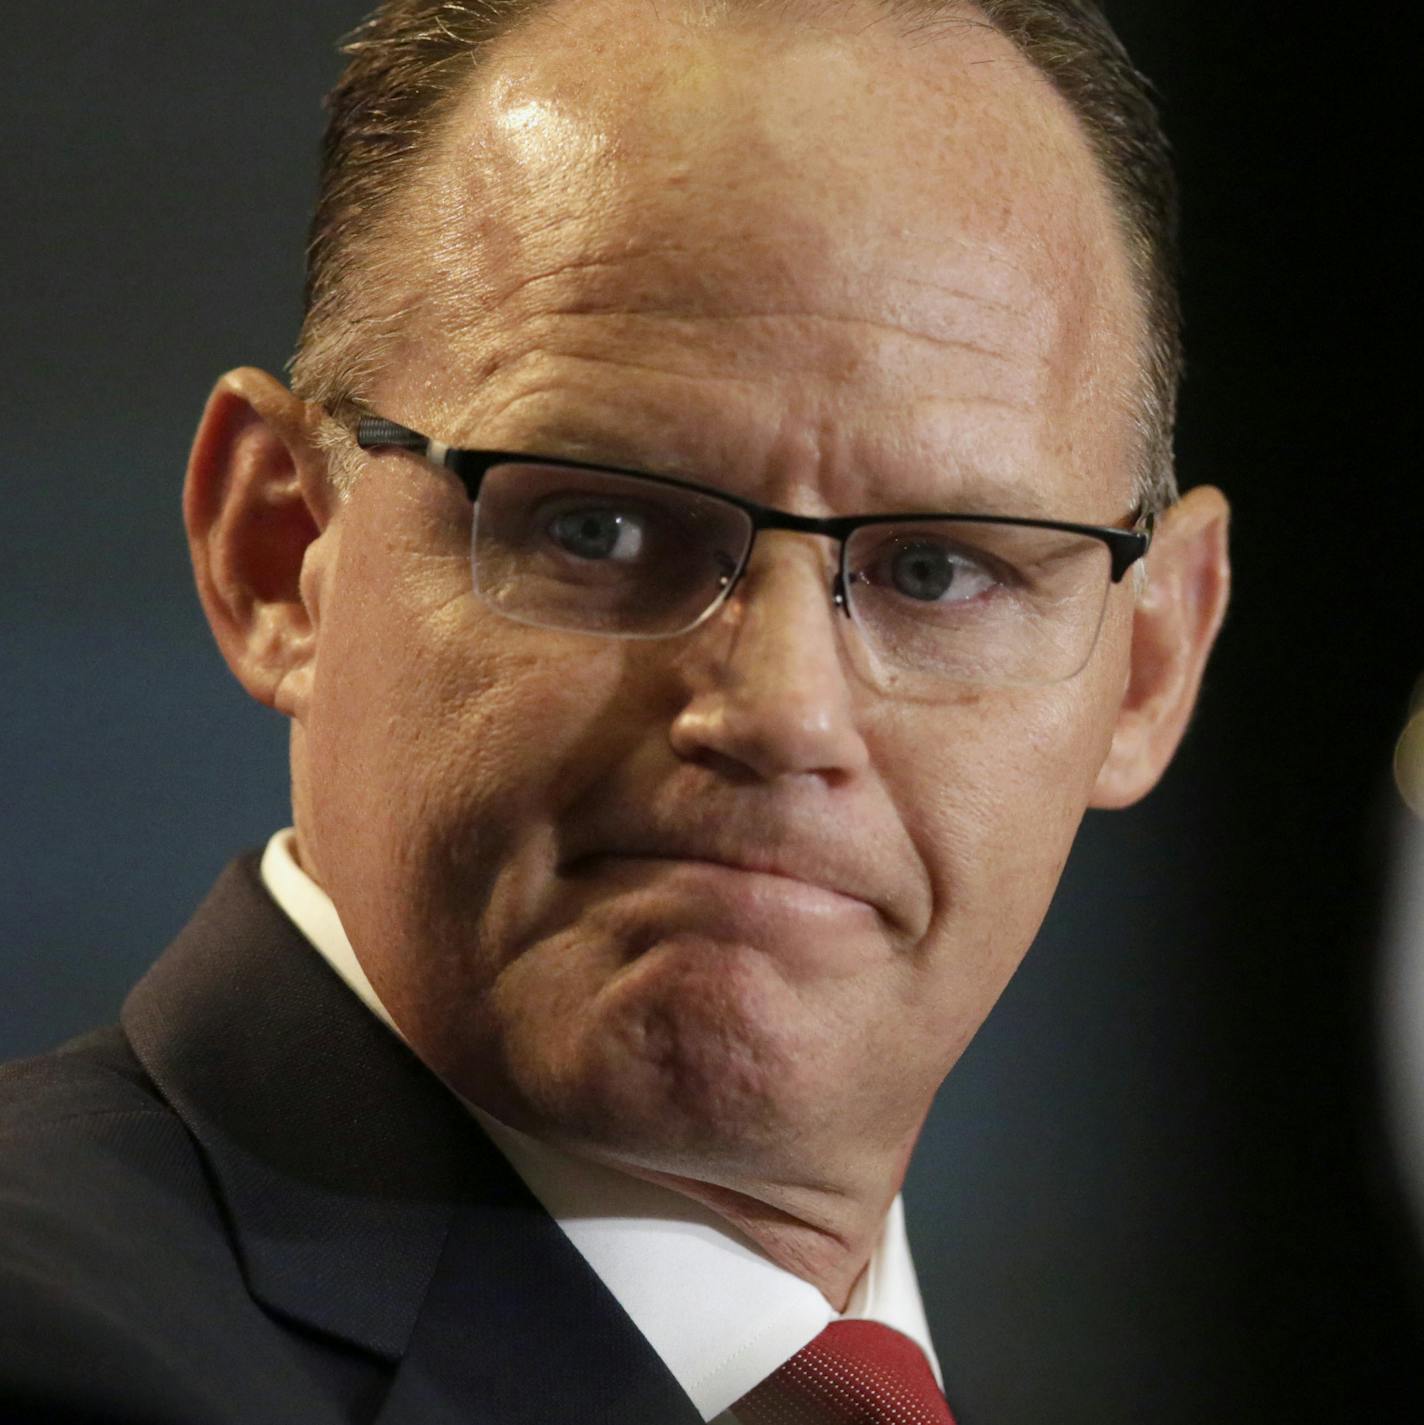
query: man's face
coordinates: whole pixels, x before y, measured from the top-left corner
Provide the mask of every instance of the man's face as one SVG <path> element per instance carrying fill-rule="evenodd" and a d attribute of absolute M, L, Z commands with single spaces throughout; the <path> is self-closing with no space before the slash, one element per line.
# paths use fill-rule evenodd
<path fill-rule="evenodd" d="M 935 1088 L 987 1014 L 1038 928 L 1109 745 L 1128 667 L 1132 580 L 1114 588 L 1094 658 L 1077 678 L 1044 688 L 949 687 L 937 702 L 890 699 L 860 675 L 853 628 L 831 605 L 834 544 L 805 534 L 765 534 L 733 599 L 692 635 L 643 643 L 537 629 L 504 620 L 471 593 L 469 503 L 457 481 L 404 453 L 379 454 L 308 558 L 321 575 L 315 684 L 298 717 L 293 759 L 301 856 L 331 893 L 370 979 L 419 1054 L 459 1090 L 513 1124 L 626 1164 L 718 1182 L 834 1183 L 866 1157 L 906 1156 Z M 451 444 L 564 455 L 677 474 L 807 516 L 939 508 L 1120 524 L 1133 506 L 1130 398 L 1138 327 L 1124 261 L 1101 183 L 1065 109 L 1002 38 L 971 24 L 913 46 L 872 10 L 800 27 L 705 25 L 632 0 L 581 0 L 555 9 L 499 48 L 410 196 L 410 261 L 388 302 L 407 311 L 401 346 L 372 400 L 377 411 Z"/>

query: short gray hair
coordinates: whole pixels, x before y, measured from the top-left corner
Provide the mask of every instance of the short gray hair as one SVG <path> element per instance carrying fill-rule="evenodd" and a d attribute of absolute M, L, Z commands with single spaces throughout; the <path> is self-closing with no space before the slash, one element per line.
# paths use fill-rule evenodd
<path fill-rule="evenodd" d="M 447 111 L 464 91 L 472 68 L 491 45 L 548 4 L 550 0 L 388 0 L 342 45 L 350 63 L 327 100 L 329 119 L 323 146 L 319 194 L 308 249 L 305 319 L 290 368 L 295 394 L 324 407 L 335 418 L 322 441 L 336 452 L 395 335 L 391 321 L 364 309 L 361 296 L 395 240 L 393 203 Z M 1140 457 L 1138 492 L 1145 510 L 1162 510 L 1177 498 L 1172 439 L 1183 364 L 1178 276 L 1178 200 L 1174 167 L 1151 89 L 1092 0 L 873 0 L 913 33 L 942 20 L 981 17 L 1006 37 L 1057 90 L 1076 116 L 1111 192 L 1145 318 L 1144 372 L 1136 404 Z M 785 0 L 724 0 L 724 8 L 791 11 Z M 350 464 L 338 460 L 338 483 L 350 484 Z"/>

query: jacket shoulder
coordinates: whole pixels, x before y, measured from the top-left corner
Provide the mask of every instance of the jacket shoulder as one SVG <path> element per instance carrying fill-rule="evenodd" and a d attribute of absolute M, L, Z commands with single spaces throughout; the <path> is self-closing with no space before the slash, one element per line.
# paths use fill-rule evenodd
<path fill-rule="evenodd" d="M 118 1027 L 97 1031 L 45 1055 L 0 1066 L 0 1418 L 10 1421 L 234 1422 L 241 1418 L 221 1384 L 242 1341 L 255 1345 L 273 1332 L 245 1289 L 242 1269 L 194 1141 L 147 1077 Z M 287 1418 L 279 1406 L 270 1418 Z"/>
<path fill-rule="evenodd" d="M 221 1221 L 192 1138 L 141 1068 L 120 1028 L 98 1030 L 45 1055 L 0 1065 L 0 1265 L 62 1239 L 76 1247 L 87 1241 L 94 1252 L 109 1238 L 109 1252 L 133 1252 L 153 1232 L 222 1232 Z"/>
<path fill-rule="evenodd" d="M 169 1113 L 117 1025 L 93 1031 L 46 1054 L 0 1064 L 0 1141 L 52 1130 L 70 1120 L 115 1113 Z"/>

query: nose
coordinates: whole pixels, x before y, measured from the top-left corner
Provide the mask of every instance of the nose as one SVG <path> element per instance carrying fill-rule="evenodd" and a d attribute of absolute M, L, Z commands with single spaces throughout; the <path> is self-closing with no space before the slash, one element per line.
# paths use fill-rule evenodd
<path fill-rule="evenodd" d="M 855 700 L 846 673 L 839 625 L 844 622 L 829 596 L 830 578 L 820 540 L 786 532 L 763 532 L 750 565 L 725 605 L 692 636 L 683 662 L 690 694 L 671 724 L 671 743 L 678 756 L 694 761 L 738 764 L 766 782 L 797 774 L 812 774 L 838 784 L 864 768 L 869 755 L 855 716 Z"/>

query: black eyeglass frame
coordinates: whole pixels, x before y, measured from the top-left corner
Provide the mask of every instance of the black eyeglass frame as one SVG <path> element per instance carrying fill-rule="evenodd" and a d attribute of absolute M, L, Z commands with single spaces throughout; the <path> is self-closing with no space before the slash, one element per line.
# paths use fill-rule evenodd
<path fill-rule="evenodd" d="M 1140 507 L 1130 516 L 1128 529 L 1027 517 L 939 512 L 911 512 L 821 517 L 803 516 L 766 506 L 725 491 L 675 477 L 601 463 L 531 453 L 457 448 L 444 445 L 414 430 L 381 417 L 369 416 L 359 419 L 355 438 L 360 449 L 396 448 L 412 451 L 436 466 L 450 470 L 464 486 L 472 504 L 477 503 L 482 482 L 490 469 L 503 464 L 533 464 L 626 476 L 720 500 L 744 512 L 752 522 L 751 538 L 740 566 L 728 580 L 719 598 L 726 598 L 749 564 L 757 535 L 763 528 L 826 536 L 840 542 L 840 559 L 832 597 L 847 618 L 852 617 L 846 595 L 846 554 L 849 537 L 860 527 L 918 521 L 944 521 L 1003 525 L 1057 531 L 1094 538 L 1106 545 L 1111 559 L 1111 582 L 1117 585 L 1150 548 L 1156 517 Z"/>

